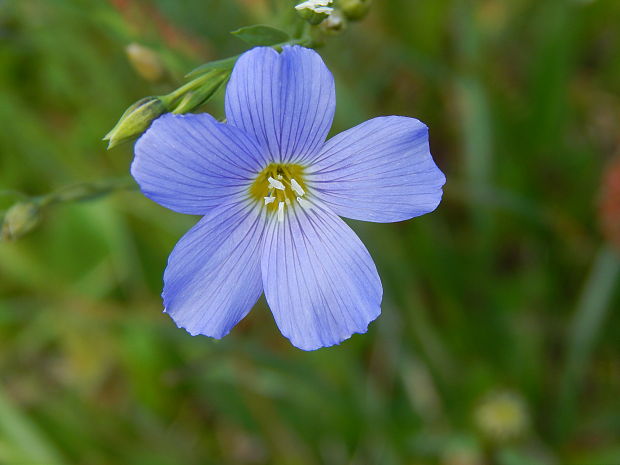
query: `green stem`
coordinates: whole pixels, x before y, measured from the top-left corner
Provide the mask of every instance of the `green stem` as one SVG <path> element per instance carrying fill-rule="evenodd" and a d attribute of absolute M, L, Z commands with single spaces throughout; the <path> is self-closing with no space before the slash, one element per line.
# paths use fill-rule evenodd
<path fill-rule="evenodd" d="M 117 191 L 137 189 L 137 185 L 133 179 L 129 177 L 119 178 L 107 179 L 90 182 L 83 182 L 63 187 L 53 192 L 40 197 L 36 199 L 40 206 L 44 207 L 61 203 L 66 203 L 93 200 Z"/>
<path fill-rule="evenodd" d="M 489 187 L 492 177 L 493 153 L 493 134 L 491 110 L 487 91 L 480 74 L 481 64 L 485 59 L 482 39 L 473 10 L 472 3 L 465 0 L 461 0 L 455 4 L 457 49 L 459 53 L 460 69 L 455 81 L 455 89 L 460 103 L 461 115 L 461 128 L 463 144 L 464 166 L 466 180 L 472 192 L 480 195 Z M 489 249 L 490 217 L 484 213 L 475 208 L 472 212 L 473 223 L 483 248 Z"/>
<path fill-rule="evenodd" d="M 79 183 L 64 187 L 53 192 L 39 197 L 27 197 L 11 206 L 2 216 L 0 231 L 0 237 L 6 241 L 16 240 L 32 231 L 40 222 L 44 211 L 51 206 L 58 204 L 92 200 L 117 191 L 137 188 L 136 184 L 131 178 L 112 179 Z"/>
<path fill-rule="evenodd" d="M 608 312 L 610 303 L 620 275 L 620 261 L 614 251 L 608 246 L 603 246 L 597 256 L 578 302 L 576 310 L 572 320 L 568 336 L 567 348 L 568 352 L 565 366 L 561 380 L 557 415 L 555 419 L 555 426 L 558 439 L 562 439 L 573 427 L 576 408 L 576 401 L 581 389 L 582 379 L 590 359 L 596 341 L 599 336 Z"/>
<path fill-rule="evenodd" d="M 180 98 L 188 92 L 193 90 L 203 85 L 207 81 L 212 77 L 209 73 L 205 73 L 205 74 L 198 77 L 180 87 L 174 91 L 164 96 L 160 96 L 160 99 L 164 100 L 167 106 L 171 105 L 175 101 Z M 211 71 L 215 74 L 228 74 L 229 70 L 225 70 L 223 71 L 215 68 Z"/>

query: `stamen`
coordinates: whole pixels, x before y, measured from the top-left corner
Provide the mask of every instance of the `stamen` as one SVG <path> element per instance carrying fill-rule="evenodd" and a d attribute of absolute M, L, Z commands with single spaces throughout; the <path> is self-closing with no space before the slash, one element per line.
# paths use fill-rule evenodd
<path fill-rule="evenodd" d="M 267 166 L 257 175 L 255 180 L 248 190 L 249 197 L 259 205 L 268 213 L 277 216 L 277 221 L 286 221 L 286 207 L 294 208 L 299 205 L 297 198 L 306 198 L 311 197 L 311 188 L 306 186 L 304 178 L 304 167 L 296 164 L 271 163 Z"/>
<path fill-rule="evenodd" d="M 295 179 L 291 179 L 291 187 L 295 193 L 299 196 L 303 196 L 305 193 L 305 192 L 301 186 Z"/>
<path fill-rule="evenodd" d="M 272 177 L 269 177 L 268 180 L 270 189 L 271 188 L 273 188 L 284 191 L 285 190 L 285 186 L 284 185 L 281 181 L 277 180 Z"/>

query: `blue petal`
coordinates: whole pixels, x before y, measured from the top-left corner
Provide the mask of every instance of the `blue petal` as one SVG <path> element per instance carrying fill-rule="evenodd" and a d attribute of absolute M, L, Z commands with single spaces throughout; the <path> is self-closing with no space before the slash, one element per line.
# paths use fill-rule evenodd
<path fill-rule="evenodd" d="M 263 146 L 270 159 L 277 162 L 294 161 L 317 153 L 326 138 L 332 123 L 335 107 L 335 91 L 333 77 L 318 54 L 312 50 L 297 46 L 286 46 L 280 55 L 271 48 L 260 47 L 253 49 L 243 54 L 237 61 L 227 88 L 226 97 L 227 122 L 254 135 Z"/>
<path fill-rule="evenodd" d="M 382 287 L 376 268 L 370 255 L 356 234 L 339 218 L 327 208 L 314 205 L 309 208 L 288 208 L 283 222 L 272 220 L 267 230 L 262 258 L 262 274 L 266 298 L 280 331 L 298 348 L 310 350 L 337 344 L 356 333 L 365 333 L 369 323 L 379 316 L 382 296 Z"/>
<path fill-rule="evenodd" d="M 180 327 L 184 328 L 192 335 L 200 334 L 216 338 L 224 337 L 250 310 L 262 293 L 262 284 L 260 266 L 260 251 L 265 223 L 264 216 L 259 214 L 256 207 L 248 206 L 244 201 L 235 205 L 215 208 L 180 239 L 170 256 L 164 276 L 164 288 L 163 295 L 166 311 Z"/>
<path fill-rule="evenodd" d="M 166 114 L 156 120 L 135 145 L 135 157 L 131 167 L 131 172 L 145 195 L 159 204 L 176 211 L 189 214 L 204 214 L 227 200 L 236 198 L 241 194 L 245 193 L 253 178 L 264 166 L 265 161 L 259 158 L 260 149 L 256 141 L 238 129 L 218 122 L 208 114 L 175 115 Z"/>
<path fill-rule="evenodd" d="M 318 156 L 312 161 L 307 180 L 312 183 L 317 195 L 338 215 L 353 219 L 377 222 L 392 222 L 405 220 L 431 212 L 438 206 L 442 196 L 442 187 L 445 183 L 445 177 L 434 162 L 429 149 L 428 128 L 417 119 L 395 116 L 372 119 L 337 135 L 326 143 Z"/>

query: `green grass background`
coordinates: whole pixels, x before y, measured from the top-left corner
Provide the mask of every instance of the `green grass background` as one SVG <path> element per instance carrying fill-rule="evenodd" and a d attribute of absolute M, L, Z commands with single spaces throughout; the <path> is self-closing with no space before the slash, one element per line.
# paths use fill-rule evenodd
<path fill-rule="evenodd" d="M 37 230 L 17 242 L 0 243 L 0 465 L 129 464 L 133 465 L 264 464 L 287 465 L 483 465 L 620 465 L 620 320 L 617 289 L 619 262 L 599 230 L 597 212 L 601 176 L 620 143 L 620 2 L 613 0 L 376 0 L 369 16 L 328 41 L 321 53 L 335 76 L 338 100 L 334 134 L 379 114 L 415 116 L 430 125 L 432 153 L 448 178 L 444 199 L 437 212 L 405 223 L 382 225 L 352 222 L 376 261 L 385 289 L 383 314 L 368 330 L 337 347 L 308 353 L 295 349 L 280 335 L 263 300 L 222 342 L 188 335 L 161 312 L 161 277 L 170 248 L 197 219 L 170 212 L 133 192 L 119 192 L 96 201 L 62 205 L 50 210 Z M 169 92 L 182 83 L 184 74 L 203 62 L 241 53 L 246 47 L 228 31 L 257 22 L 278 25 L 282 3 L 242 0 L 1 0 L 0 5 L 0 188 L 38 196 L 71 183 L 126 175 L 132 156 L 131 143 L 107 152 L 101 139 L 129 104 L 144 96 Z M 529 424 L 517 438 L 501 440 L 477 426 L 476 413 L 490 393 L 507 391 L 522 399 Z M 168 70 L 165 82 L 148 83 L 132 68 L 123 49 L 135 41 L 158 52 Z M 223 117 L 222 92 L 204 110 Z M 1 193 L 0 211 L 17 200 L 9 191 Z"/>

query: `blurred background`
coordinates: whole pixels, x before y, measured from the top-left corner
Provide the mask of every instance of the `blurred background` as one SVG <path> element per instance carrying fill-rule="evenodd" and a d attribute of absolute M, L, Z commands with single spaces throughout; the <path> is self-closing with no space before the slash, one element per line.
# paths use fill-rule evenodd
<path fill-rule="evenodd" d="M 374 116 L 394 114 L 418 117 L 430 126 L 432 153 L 448 178 L 443 202 L 436 212 L 408 222 L 384 225 L 351 222 L 375 259 L 385 287 L 383 313 L 365 335 L 356 335 L 340 346 L 308 353 L 295 349 L 280 335 L 263 300 L 222 342 L 188 335 L 161 312 L 162 273 L 173 245 L 197 219 L 171 212 L 127 189 L 94 200 L 57 205 L 47 210 L 36 229 L 19 240 L 0 242 L 0 465 L 132 464 L 419 465 L 620 465 L 620 323 L 618 290 L 620 230 L 620 2 L 614 0 L 375 0 L 367 17 L 328 37 L 320 52 L 335 76 L 338 102 L 333 134 Z M 131 142 L 108 151 L 101 139 L 130 104 L 145 96 L 167 93 L 184 83 L 183 75 L 202 63 L 239 54 L 248 47 L 228 31 L 259 22 L 279 26 L 286 0 L 0 0 L 0 209 L 3 213 L 25 195 L 40 196 L 77 182 L 126 177 L 132 157 Z M 201 110 L 223 118 L 223 91 Z"/>

